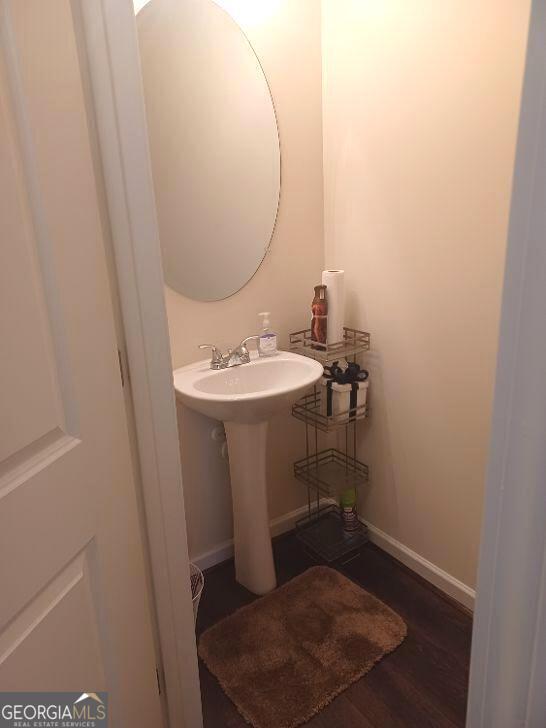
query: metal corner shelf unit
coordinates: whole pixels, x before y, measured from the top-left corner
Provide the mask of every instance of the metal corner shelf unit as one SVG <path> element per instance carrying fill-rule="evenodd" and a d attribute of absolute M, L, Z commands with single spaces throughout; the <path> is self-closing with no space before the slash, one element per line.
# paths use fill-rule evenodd
<path fill-rule="evenodd" d="M 325 364 L 340 359 L 355 356 L 370 349 L 370 334 L 353 328 L 344 327 L 344 332 L 343 339 L 339 342 L 328 344 L 323 344 L 313 340 L 311 329 L 305 329 L 290 334 L 290 349 L 294 352 L 317 359 Z"/>
<path fill-rule="evenodd" d="M 320 558 L 329 563 L 340 559 L 358 551 L 368 540 L 367 527 L 360 523 L 357 529 L 350 531 L 344 529 L 338 504 L 340 493 L 357 488 L 368 481 L 369 474 L 368 467 L 357 459 L 357 423 L 370 415 L 367 404 L 330 416 L 324 413 L 320 388 L 315 385 L 313 391 L 299 399 L 293 406 L 292 415 L 305 424 L 306 442 L 306 456 L 294 463 L 294 476 L 307 486 L 308 498 L 308 514 L 296 523 L 296 532 L 300 541 Z M 316 359 L 324 365 L 343 359 L 353 359 L 370 349 L 370 333 L 344 326 L 343 340 L 329 345 L 320 344 L 312 340 L 310 328 L 290 334 L 290 351 Z M 343 449 L 330 448 L 319 451 L 319 431 L 326 433 L 337 432 L 344 442 Z"/>

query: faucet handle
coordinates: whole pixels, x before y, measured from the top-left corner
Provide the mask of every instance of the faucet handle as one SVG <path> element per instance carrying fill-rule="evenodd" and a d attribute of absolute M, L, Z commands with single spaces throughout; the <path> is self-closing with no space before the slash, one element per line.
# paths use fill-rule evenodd
<path fill-rule="evenodd" d="M 251 335 L 242 340 L 236 348 L 235 350 L 241 357 L 244 363 L 248 363 L 250 360 L 250 356 L 247 345 L 248 342 L 253 340 L 258 341 L 261 337 L 258 335 Z"/>
<path fill-rule="evenodd" d="M 217 368 L 220 363 L 221 363 L 222 359 L 222 355 L 219 349 L 215 345 L 207 344 L 202 344 L 197 348 L 202 349 L 206 349 L 210 348 L 212 351 L 211 368 Z"/>

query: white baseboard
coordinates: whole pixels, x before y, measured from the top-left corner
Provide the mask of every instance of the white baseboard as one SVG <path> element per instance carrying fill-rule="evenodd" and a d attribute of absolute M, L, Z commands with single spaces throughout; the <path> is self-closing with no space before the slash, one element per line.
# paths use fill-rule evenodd
<path fill-rule="evenodd" d="M 201 570 L 203 570 L 229 559 L 233 557 L 234 549 L 233 544 L 233 540 L 230 539 L 219 544 L 213 548 L 196 556 L 191 559 Z M 274 537 L 294 529 L 296 521 L 307 514 L 308 506 L 304 506 L 287 513 L 270 521 L 270 526 L 271 536 Z"/>
<path fill-rule="evenodd" d="M 369 529 L 370 541 L 451 597 L 469 609 L 474 610 L 475 590 L 466 585 L 440 568 L 368 522 L 361 519 Z M 193 561 L 202 571 L 233 557 L 234 550 L 232 539 L 219 543 L 213 548 L 192 558 Z M 307 514 L 307 504 L 286 514 L 271 520 L 270 525 L 272 538 L 294 529 L 297 520 Z M 329 505 L 329 499 L 323 499 L 320 505 Z"/>
<path fill-rule="evenodd" d="M 361 519 L 369 530 L 370 541 L 402 563 L 416 573 L 467 608 L 473 611 L 475 600 L 475 590 L 466 585 L 440 568 L 368 522 Z"/>
<path fill-rule="evenodd" d="M 197 567 L 203 571 L 215 565 L 232 558 L 234 554 L 233 540 L 227 540 L 215 546 L 215 547 L 196 556 L 190 555 L 190 559 Z"/>

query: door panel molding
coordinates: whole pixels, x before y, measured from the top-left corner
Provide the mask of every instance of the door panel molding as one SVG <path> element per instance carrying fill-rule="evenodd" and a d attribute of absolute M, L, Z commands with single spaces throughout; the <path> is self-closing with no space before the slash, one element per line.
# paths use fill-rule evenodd
<path fill-rule="evenodd" d="M 15 670 L 9 660 L 24 662 L 28 678 L 26 689 L 33 690 L 33 672 L 40 663 L 45 664 L 55 656 L 55 664 L 51 665 L 52 678 L 57 682 L 50 685 L 52 689 L 58 684 L 59 673 L 63 675 L 63 683 L 67 690 L 78 690 L 83 682 L 94 685 L 96 691 L 105 690 L 111 681 L 106 681 L 109 645 L 100 635 L 105 631 L 100 626 L 100 612 L 92 585 L 92 555 L 94 545 L 92 541 L 71 560 L 36 594 L 32 597 L 0 632 L 0 681 L 5 689 L 10 689 L 11 672 Z M 80 616 L 77 624 L 63 618 L 76 608 Z M 47 689 L 47 679 L 40 676 L 40 690 Z M 11 689 L 21 689 L 16 682 Z M 51 643 L 53 638 L 55 647 Z"/>
<path fill-rule="evenodd" d="M 63 599 L 84 577 L 84 554 L 80 553 L 70 562 L 34 597 L 20 611 L 0 633 L 0 667 L 18 647 Z"/>
<path fill-rule="evenodd" d="M 76 446 L 80 444 L 81 440 L 66 434 L 60 428 L 56 428 L 45 435 L 24 447 L 15 454 L 0 463 L 0 500 L 20 485 L 30 480 L 44 469 L 50 467 L 57 459 L 61 458 Z"/>
<path fill-rule="evenodd" d="M 21 189 L 21 196 L 25 195 L 32 224 L 32 233 L 39 269 L 40 280 L 46 314 L 43 318 L 43 326 L 47 327 L 51 343 L 53 357 L 56 367 L 56 383 L 62 405 L 59 409 L 60 425 L 65 432 L 77 438 L 80 433 L 79 421 L 71 369 L 71 364 L 61 303 L 59 299 L 59 288 L 54 266 L 53 248 L 46 214 L 43 208 L 31 126 L 23 88 L 17 44 L 8 0 L 0 0 L 0 45 L 4 50 L 4 62 L 6 79 L 11 95 L 12 128 L 20 157 L 20 173 L 23 177 L 24 193 Z"/>

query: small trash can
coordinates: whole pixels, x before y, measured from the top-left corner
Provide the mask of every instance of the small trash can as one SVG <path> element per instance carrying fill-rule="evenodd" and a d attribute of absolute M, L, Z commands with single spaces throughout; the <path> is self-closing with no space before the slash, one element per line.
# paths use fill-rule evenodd
<path fill-rule="evenodd" d="M 204 585 L 204 576 L 201 570 L 194 564 L 190 562 L 190 576 L 192 600 L 194 616 L 194 623 L 196 622 L 197 618 L 199 604 Z"/>

